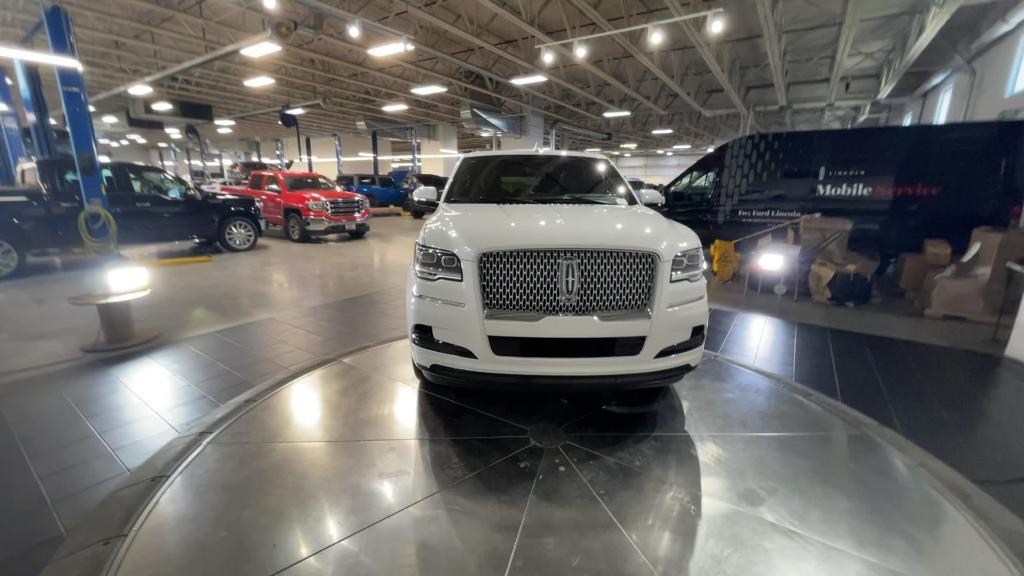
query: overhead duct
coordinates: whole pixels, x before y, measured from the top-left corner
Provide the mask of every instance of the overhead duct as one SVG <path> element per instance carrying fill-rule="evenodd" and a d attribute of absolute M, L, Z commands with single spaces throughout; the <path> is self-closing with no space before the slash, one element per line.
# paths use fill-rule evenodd
<path fill-rule="evenodd" d="M 556 144 L 558 140 L 558 132 L 563 131 L 573 133 L 585 139 L 599 141 L 610 141 L 612 138 L 612 133 L 608 132 L 601 132 L 561 121 L 557 121 L 551 126 L 549 142 L 551 149 L 556 149 Z"/>
<path fill-rule="evenodd" d="M 163 112 L 154 111 L 149 108 L 153 100 L 132 99 L 128 103 L 128 118 L 138 120 L 153 122 L 168 123 L 201 122 L 211 122 L 213 118 L 213 109 L 211 105 L 182 100 L 160 98 L 174 106 L 171 110 Z"/>
<path fill-rule="evenodd" d="M 503 114 L 495 110 L 489 110 L 474 106 L 460 110 L 460 115 L 463 125 L 467 130 L 479 132 L 490 132 L 518 136 L 522 135 L 522 114 Z"/>
<path fill-rule="evenodd" d="M 361 132 L 367 132 L 376 131 L 379 138 L 385 138 L 405 141 L 409 139 L 408 129 L 414 129 L 417 140 L 437 140 L 437 125 L 421 123 L 413 124 L 384 120 L 374 117 L 363 117 L 355 122 L 357 130 Z"/>

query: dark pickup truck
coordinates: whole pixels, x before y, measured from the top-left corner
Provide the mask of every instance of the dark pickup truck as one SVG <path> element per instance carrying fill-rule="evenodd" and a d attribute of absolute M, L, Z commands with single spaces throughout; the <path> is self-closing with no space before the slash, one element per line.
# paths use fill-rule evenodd
<path fill-rule="evenodd" d="M 205 195 L 184 180 L 155 167 L 123 162 L 100 164 L 110 212 L 117 226 L 118 244 L 149 243 L 194 240 L 219 244 L 227 251 L 245 251 L 254 248 L 261 233 L 260 211 L 254 199 L 217 195 Z M 41 250 L 74 248 L 83 245 L 77 221 L 83 208 L 75 165 L 71 158 L 58 158 L 23 164 L 18 167 L 18 184 L 14 187 L 0 187 L 0 279 L 13 275 L 21 269 L 28 253 Z"/>

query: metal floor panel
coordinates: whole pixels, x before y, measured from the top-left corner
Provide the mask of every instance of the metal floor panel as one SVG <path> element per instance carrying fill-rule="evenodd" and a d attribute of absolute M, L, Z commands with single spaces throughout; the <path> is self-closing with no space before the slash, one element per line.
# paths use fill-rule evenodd
<path fill-rule="evenodd" d="M 661 395 L 527 395 L 419 386 L 409 367 L 408 343 L 400 341 L 363 352 L 293 381 L 236 420 L 212 440 L 169 485 L 127 545 L 117 573 L 127 575 L 228 574 L 267 575 L 359 574 L 386 575 L 451 574 L 758 574 L 762 575 L 879 574 L 1017 575 L 1017 569 L 960 506 L 947 500 L 927 473 L 892 448 L 771 380 L 713 358 Z"/>

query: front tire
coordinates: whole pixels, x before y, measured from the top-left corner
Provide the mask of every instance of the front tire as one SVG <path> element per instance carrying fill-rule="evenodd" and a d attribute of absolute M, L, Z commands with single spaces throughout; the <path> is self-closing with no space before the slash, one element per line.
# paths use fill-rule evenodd
<path fill-rule="evenodd" d="M 232 217 L 227 219 L 221 224 L 218 237 L 218 243 L 226 250 L 230 252 L 240 252 L 250 250 L 254 248 L 258 240 L 258 234 L 256 226 L 251 220 L 243 217 Z"/>
<path fill-rule="evenodd" d="M 421 211 L 412 211 L 411 214 L 413 219 L 421 219 L 425 216 L 425 212 Z"/>
<path fill-rule="evenodd" d="M 23 268 L 25 261 L 25 256 L 24 252 L 15 241 L 7 237 L 0 235 L 0 280 L 16 276 Z"/>
<path fill-rule="evenodd" d="M 362 230 L 360 231 L 348 232 L 349 237 L 354 240 L 357 239 L 362 239 L 366 234 L 366 230 Z"/>
<path fill-rule="evenodd" d="M 365 196 L 367 199 L 371 208 L 374 207 L 378 207 L 379 205 L 374 195 L 372 194 L 366 194 Z"/>
<path fill-rule="evenodd" d="M 301 216 L 295 213 L 292 213 L 287 217 L 285 225 L 286 234 L 291 241 L 299 243 L 306 242 L 309 238 L 305 223 Z"/>

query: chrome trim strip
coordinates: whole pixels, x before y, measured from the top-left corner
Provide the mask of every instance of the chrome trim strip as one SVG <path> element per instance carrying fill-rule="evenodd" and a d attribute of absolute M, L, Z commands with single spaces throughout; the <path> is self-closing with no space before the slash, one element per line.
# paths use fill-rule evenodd
<path fill-rule="evenodd" d="M 652 315 L 649 309 L 644 310 L 624 311 L 614 311 L 588 315 L 548 315 L 537 312 L 529 312 L 485 310 L 484 315 L 484 320 L 531 322 L 536 322 L 546 318 L 592 318 L 599 321 L 606 322 L 641 320 L 649 320 Z"/>
<path fill-rule="evenodd" d="M 701 301 L 706 298 L 706 294 L 702 294 L 696 298 L 679 303 L 671 305 L 665 308 L 668 311 L 674 311 L 678 309 Z"/>
<path fill-rule="evenodd" d="M 444 299 L 436 298 L 414 293 L 414 297 L 423 301 L 431 303 L 447 305 L 455 307 L 463 308 L 467 307 L 465 303 L 448 300 Z"/>

